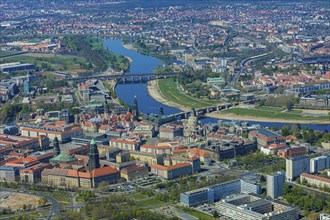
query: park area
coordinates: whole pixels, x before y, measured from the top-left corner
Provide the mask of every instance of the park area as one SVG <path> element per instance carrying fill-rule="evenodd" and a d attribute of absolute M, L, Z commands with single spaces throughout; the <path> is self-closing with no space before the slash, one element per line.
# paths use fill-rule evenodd
<path fill-rule="evenodd" d="M 282 108 L 278 107 L 273 107 L 263 106 L 261 107 L 251 107 L 247 108 L 243 107 L 237 107 L 222 111 L 221 113 L 222 115 L 243 116 L 248 116 L 258 118 L 281 119 L 286 120 L 309 121 L 328 121 L 330 116 L 327 114 L 323 112 L 322 114 L 314 114 L 308 113 L 303 110 L 298 109 L 294 109 L 290 111 L 284 110 Z"/>
<path fill-rule="evenodd" d="M 14 62 L 29 63 L 33 64 L 37 67 L 45 70 L 54 71 L 68 71 L 72 73 L 77 73 L 84 72 L 93 67 L 88 65 L 85 58 L 71 55 L 52 54 L 42 53 L 26 53 L 24 54 L 20 54 L 13 56 L 2 58 L 0 58 L 0 62 Z"/>
<path fill-rule="evenodd" d="M 163 97 L 173 102 L 183 106 L 186 107 L 203 108 L 201 107 L 211 106 L 219 104 L 219 101 L 217 101 L 207 100 L 194 98 L 190 96 L 179 90 L 175 81 L 172 77 L 167 79 L 163 79 L 158 81 L 158 87 L 160 92 Z"/>

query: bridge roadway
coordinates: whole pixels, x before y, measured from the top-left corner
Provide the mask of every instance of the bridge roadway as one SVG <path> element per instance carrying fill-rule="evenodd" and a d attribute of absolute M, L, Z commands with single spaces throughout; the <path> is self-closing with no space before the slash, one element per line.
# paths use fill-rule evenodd
<path fill-rule="evenodd" d="M 195 109 L 196 113 L 198 113 L 198 115 L 202 115 L 216 111 L 219 111 L 228 109 L 231 107 L 237 106 L 240 104 L 252 104 L 258 101 L 261 101 L 258 99 L 254 99 L 254 100 L 238 102 L 231 103 L 227 103 L 215 106 L 211 106 L 202 108 Z M 169 115 L 168 117 L 175 118 L 179 117 L 183 118 L 187 118 L 190 113 L 192 112 L 188 111 L 185 111 L 187 112 L 181 112 Z"/>
<path fill-rule="evenodd" d="M 92 79 L 107 80 L 113 80 L 115 79 L 120 80 L 124 83 L 129 82 L 144 82 L 155 79 L 163 79 L 171 77 L 176 77 L 177 75 L 178 74 L 170 73 L 163 74 L 147 73 L 141 73 L 139 74 L 122 74 L 102 75 L 93 75 L 76 77 L 68 78 L 69 81 L 80 82 Z"/>
<path fill-rule="evenodd" d="M 245 66 L 245 64 L 249 61 L 256 59 L 258 59 L 264 56 L 266 56 L 270 53 L 266 53 L 262 54 L 246 58 L 241 61 L 240 64 L 241 67 Z"/>

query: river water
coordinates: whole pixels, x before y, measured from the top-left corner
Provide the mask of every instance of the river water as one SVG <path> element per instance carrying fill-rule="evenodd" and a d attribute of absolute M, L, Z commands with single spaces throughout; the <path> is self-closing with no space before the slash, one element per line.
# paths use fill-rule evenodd
<path fill-rule="evenodd" d="M 144 113 L 159 113 L 159 108 L 163 107 L 165 114 L 171 114 L 176 113 L 182 111 L 176 108 L 165 105 L 157 101 L 150 97 L 147 91 L 147 83 L 140 83 L 138 84 L 117 84 L 115 91 L 118 97 L 120 97 L 124 102 L 132 105 L 134 100 L 134 96 L 137 96 L 139 106 L 139 110 Z M 126 49 L 122 44 L 122 40 L 110 39 L 104 39 L 104 47 L 108 49 L 117 54 L 120 54 L 128 57 L 132 60 L 131 64 L 130 69 L 126 74 L 152 73 L 157 66 L 162 66 L 163 62 L 157 58 L 145 55 L 137 52 L 133 50 Z M 293 124 L 287 123 L 263 122 L 249 121 L 249 124 L 259 124 L 266 127 L 276 127 L 280 128 L 283 126 L 288 126 Z M 330 131 L 330 125 L 306 124 L 301 124 L 302 127 L 307 127 L 316 130 L 326 130 Z M 220 119 L 212 118 L 205 118 L 201 120 L 204 123 L 215 123 Z"/>

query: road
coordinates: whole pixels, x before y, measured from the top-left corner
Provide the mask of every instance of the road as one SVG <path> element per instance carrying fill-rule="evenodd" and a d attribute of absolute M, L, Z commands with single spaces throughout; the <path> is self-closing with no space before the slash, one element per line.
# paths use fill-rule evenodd
<path fill-rule="evenodd" d="M 3 58 L 13 57 L 14 56 L 25 54 L 29 53 L 27 52 L 17 52 L 17 53 L 5 55 L 0 56 L 1 60 Z"/>
<path fill-rule="evenodd" d="M 186 213 L 181 212 L 177 211 L 176 210 L 175 215 L 179 218 L 185 220 L 197 220 L 199 219 Z"/>
<path fill-rule="evenodd" d="M 48 202 L 52 204 L 50 213 L 49 214 L 47 218 L 49 220 L 54 216 L 55 217 L 60 217 L 60 206 L 58 202 L 58 201 L 51 197 L 47 196 L 40 195 L 40 196 L 45 198 L 49 201 Z M 36 193 L 35 195 L 37 195 Z"/>
<path fill-rule="evenodd" d="M 64 207 L 64 209 L 73 211 L 81 209 L 84 205 L 85 204 L 79 203 L 77 203 L 75 197 L 74 193 L 72 192 L 70 192 L 70 206 L 68 207 Z"/>

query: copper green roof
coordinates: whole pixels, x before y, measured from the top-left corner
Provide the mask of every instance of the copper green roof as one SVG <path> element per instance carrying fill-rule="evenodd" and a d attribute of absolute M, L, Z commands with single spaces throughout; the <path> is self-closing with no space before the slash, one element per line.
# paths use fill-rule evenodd
<path fill-rule="evenodd" d="M 59 155 L 51 159 L 50 162 L 68 163 L 70 162 L 77 161 L 77 157 L 76 159 L 74 156 L 64 153 L 60 153 Z"/>
<path fill-rule="evenodd" d="M 96 143 L 94 139 L 92 139 L 90 143 L 91 145 L 95 145 Z"/>

